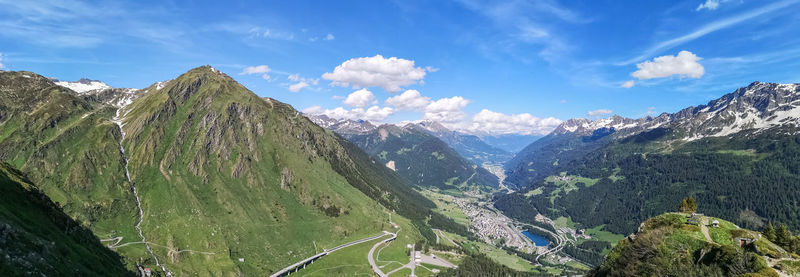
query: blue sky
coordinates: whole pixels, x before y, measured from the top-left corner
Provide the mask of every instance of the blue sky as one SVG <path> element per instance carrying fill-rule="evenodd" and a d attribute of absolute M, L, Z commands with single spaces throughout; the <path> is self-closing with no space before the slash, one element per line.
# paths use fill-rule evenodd
<path fill-rule="evenodd" d="M 261 96 L 273 97 L 305 111 L 385 122 L 426 119 L 437 119 L 458 130 L 495 133 L 546 133 L 562 120 L 575 117 L 603 117 L 612 114 L 633 117 L 676 111 L 684 107 L 701 104 L 755 81 L 800 83 L 800 1 L 708 0 L 670 1 L 486 1 L 480 0 L 440 1 L 262 1 L 226 3 L 231 1 L 134 1 L 128 2 L 22 1 L 0 0 L 0 62 L 5 70 L 27 70 L 68 81 L 85 77 L 101 80 L 115 87 L 142 87 L 174 77 L 196 66 L 209 64 L 227 73 Z"/>

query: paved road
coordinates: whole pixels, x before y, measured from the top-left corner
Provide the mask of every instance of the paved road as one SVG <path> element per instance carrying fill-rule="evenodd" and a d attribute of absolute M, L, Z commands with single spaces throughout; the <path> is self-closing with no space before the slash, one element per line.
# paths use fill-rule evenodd
<path fill-rule="evenodd" d="M 527 225 L 528 227 L 535 228 L 542 231 L 546 232 L 550 234 L 555 238 L 556 238 L 556 246 L 537 256 L 535 260 L 538 264 L 541 257 L 551 253 L 554 253 L 560 251 L 565 245 L 566 239 L 560 235 L 552 232 L 552 231 L 537 226 L 531 225 Z"/>
<path fill-rule="evenodd" d="M 418 252 L 412 249 L 410 252 L 410 259 L 409 263 L 399 268 L 395 269 L 391 271 L 387 274 L 385 275 L 390 275 L 396 272 L 405 268 L 407 268 L 411 269 L 411 275 L 409 276 L 414 276 L 416 263 L 415 262 L 415 254 Z M 386 276 L 381 276 L 384 277 Z"/>
<path fill-rule="evenodd" d="M 439 238 L 440 236 L 445 238 L 445 239 L 451 243 L 456 246 L 460 245 L 458 244 L 454 241 L 448 237 L 441 234 L 442 231 L 438 229 L 433 229 L 433 230 L 437 235 L 437 243 L 439 243 Z"/>
<path fill-rule="evenodd" d="M 320 253 L 314 255 L 280 270 L 269 276 L 274 277 L 279 276 L 313 260 L 317 259 L 321 257 L 329 254 L 341 249 L 358 244 L 376 239 L 384 236 L 391 233 L 384 231 L 382 234 L 350 242 L 337 246 L 331 249 L 327 249 Z M 396 237 L 396 235 L 393 236 Z"/>
<path fill-rule="evenodd" d="M 385 234 L 390 234 L 393 236 L 392 237 L 377 243 L 372 247 L 368 253 L 367 257 L 370 264 L 374 272 L 380 276 L 381 277 L 388 277 L 388 274 L 383 273 L 383 271 L 379 268 L 375 262 L 373 255 L 375 250 L 381 245 L 389 242 L 393 240 L 397 237 L 397 235 L 399 231 L 399 229 L 397 233 L 391 233 L 384 230 Z"/>

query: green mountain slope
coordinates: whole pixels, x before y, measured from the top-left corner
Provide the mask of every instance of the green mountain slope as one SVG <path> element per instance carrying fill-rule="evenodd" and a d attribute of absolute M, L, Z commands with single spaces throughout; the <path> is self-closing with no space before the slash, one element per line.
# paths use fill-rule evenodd
<path fill-rule="evenodd" d="M 605 262 L 588 275 L 593 276 L 779 276 L 771 266 L 781 269 L 783 274 L 797 272 L 797 260 L 785 251 L 756 232 L 739 228 L 729 222 L 715 218 L 700 216 L 698 224 L 687 223 L 687 214 L 671 213 L 658 216 L 644 222 L 636 234 L 620 241 L 614 249 L 609 253 Z M 719 227 L 714 227 L 711 223 L 716 220 Z M 740 239 L 745 239 L 742 245 Z"/>
<path fill-rule="evenodd" d="M 439 123 L 434 121 L 423 121 L 416 123 L 410 123 L 432 135 L 437 137 L 443 141 L 464 158 L 480 165 L 488 164 L 493 165 L 501 165 L 511 159 L 513 155 L 507 151 L 490 145 L 483 141 L 480 137 L 456 131 L 451 130 Z"/>
<path fill-rule="evenodd" d="M 116 108 L 104 105 L 89 103 L 70 90 L 53 84 L 49 79 L 34 73 L 22 72 L 0 72 L 0 158 L 25 172 L 37 186 L 68 214 L 103 238 L 113 236 L 136 237 L 134 227 L 136 205 L 125 177 L 124 162 L 118 142 L 121 136 L 119 129 L 111 120 Z"/>
<path fill-rule="evenodd" d="M 92 233 L 63 213 L 56 205 L 17 170 L 5 163 L 0 163 L 0 194 L 3 199 L 0 203 L 0 275 L 5 276 L 133 276 L 133 272 L 127 271 L 120 256 L 102 245 Z"/>
<path fill-rule="evenodd" d="M 221 72 L 205 65 L 166 83 L 161 83 L 123 97 L 116 92 L 99 92 L 96 97 L 76 94 L 30 72 L 0 72 L 0 157 L 19 167 L 42 185 L 42 190 L 67 212 L 102 238 L 130 264 L 138 264 L 177 275 L 228 276 L 269 274 L 327 248 L 378 234 L 391 228 L 387 218 L 392 210 L 413 224 L 404 230 L 407 241 L 436 240 L 429 226 L 463 233 L 467 230 L 430 209 L 436 206 L 418 193 L 399 176 L 344 139 L 313 124 L 288 105 L 269 99 L 260 98 Z M 121 110 L 106 103 L 123 106 Z"/>
<path fill-rule="evenodd" d="M 498 178 L 486 170 L 463 158 L 445 143 L 418 126 L 412 125 L 401 127 L 387 124 L 365 133 L 344 134 L 347 138 L 387 167 L 392 168 L 413 184 L 425 187 L 437 187 L 443 189 L 471 187 L 488 188 L 497 186 Z"/>
<path fill-rule="evenodd" d="M 691 107 L 674 114 L 664 114 L 658 117 L 633 120 L 619 118 L 600 124 L 605 127 L 573 132 L 575 139 L 581 142 L 569 150 L 556 147 L 543 147 L 535 153 L 555 159 L 560 155 L 570 160 L 546 167 L 530 168 L 540 172 L 525 175 L 532 185 L 516 194 L 499 197 L 496 203 L 499 208 L 521 219 L 534 210 L 553 218 L 568 217 L 588 228 L 600 226 L 614 233 L 627 234 L 635 231 L 640 222 L 670 210 L 681 198 L 692 195 L 704 204 L 699 212 L 714 214 L 747 228 L 759 229 L 768 221 L 786 222 L 793 230 L 800 229 L 800 207 L 797 203 L 800 198 L 796 185 L 800 180 L 800 165 L 797 158 L 800 154 L 800 144 L 796 101 L 800 96 L 797 85 L 755 83 L 699 107 Z M 606 133 L 595 141 L 598 131 Z M 611 126 L 634 126 L 619 129 Z"/>
<path fill-rule="evenodd" d="M 432 203 L 414 191 L 392 172 L 378 165 L 352 145 L 312 123 L 289 106 L 274 100 L 260 98 L 224 74 L 209 67 L 200 67 L 187 72 L 159 90 L 151 89 L 122 111 L 125 136 L 124 145 L 130 159 L 131 178 L 139 191 L 145 216 L 142 228 L 149 241 L 164 247 L 152 248 L 156 255 L 164 258 L 166 267 L 178 274 L 200 272 L 216 275 L 223 272 L 268 273 L 312 255 L 321 248 L 331 248 L 336 245 L 380 233 L 387 220 L 382 204 L 409 218 L 423 230 Z M 245 263 L 237 262 L 240 257 L 246 259 Z"/>

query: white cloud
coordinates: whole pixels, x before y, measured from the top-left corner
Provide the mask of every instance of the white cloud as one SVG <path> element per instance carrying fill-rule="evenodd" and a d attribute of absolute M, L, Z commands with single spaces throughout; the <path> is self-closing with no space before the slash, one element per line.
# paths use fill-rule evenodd
<path fill-rule="evenodd" d="M 646 112 L 647 115 L 650 116 L 655 115 L 657 112 L 655 107 L 649 107 Z"/>
<path fill-rule="evenodd" d="M 335 39 L 334 35 L 329 33 L 324 39 L 325 40 L 333 40 Z"/>
<path fill-rule="evenodd" d="M 342 107 L 338 107 L 334 109 L 324 109 L 317 105 L 310 107 L 303 110 L 304 113 L 313 114 L 322 114 L 335 119 L 366 120 L 376 122 L 381 122 L 394 113 L 394 109 L 387 107 L 383 107 L 373 106 L 365 110 L 364 108 L 356 108 L 348 110 Z"/>
<path fill-rule="evenodd" d="M 633 80 L 628 80 L 630 81 L 626 81 L 621 84 L 620 87 L 626 88 L 630 88 L 634 86 L 635 85 L 635 81 Z"/>
<path fill-rule="evenodd" d="M 436 121 L 443 123 L 456 123 L 462 121 L 466 115 L 462 109 L 471 102 L 470 101 L 460 96 L 455 96 L 453 97 L 440 99 L 429 104 L 425 108 L 424 119 Z"/>
<path fill-rule="evenodd" d="M 311 114 L 321 114 L 325 111 L 324 110 L 320 105 L 314 105 L 312 106 L 302 110 L 302 113 Z"/>
<path fill-rule="evenodd" d="M 543 135 L 547 134 L 557 127 L 562 121 L 553 117 L 541 118 L 534 116 L 528 113 L 508 115 L 484 109 L 474 116 L 467 130 L 473 133 L 486 133 L 494 135 L 503 134 Z"/>
<path fill-rule="evenodd" d="M 595 110 L 587 112 L 587 115 L 591 117 L 598 116 L 607 115 L 612 113 L 613 111 L 609 109 L 597 109 L 599 110 Z"/>
<path fill-rule="evenodd" d="M 567 100 L 565 99 L 563 99 L 559 101 L 561 102 L 559 103 L 563 104 L 567 103 Z"/>
<path fill-rule="evenodd" d="M 692 32 L 672 39 L 661 42 L 649 48 L 641 55 L 620 63 L 620 65 L 625 65 L 635 63 L 664 50 L 671 48 L 696 39 L 711 33 L 760 16 L 772 12 L 777 11 L 786 7 L 797 3 L 797 0 L 783 0 L 785 1 L 775 2 L 769 5 L 733 16 L 712 22 L 708 24 L 704 25 Z"/>
<path fill-rule="evenodd" d="M 261 37 L 270 39 L 283 40 L 293 40 L 295 37 L 294 33 L 282 31 L 274 30 L 267 28 L 262 32 L 259 28 L 256 27 L 251 29 L 249 33 L 250 33 L 252 37 Z"/>
<path fill-rule="evenodd" d="M 425 108 L 431 101 L 430 97 L 425 97 L 421 95 L 419 91 L 415 90 L 407 90 L 399 95 L 391 97 L 385 100 L 384 104 L 389 106 L 393 106 L 399 110 L 421 110 Z"/>
<path fill-rule="evenodd" d="M 703 76 L 705 72 L 704 67 L 696 61 L 701 59 L 694 54 L 688 51 L 680 51 L 677 56 L 672 56 L 668 55 L 654 58 L 653 61 L 647 61 L 637 64 L 638 70 L 630 74 L 640 80 L 667 77 L 674 75 L 678 75 L 680 77 L 699 78 Z"/>
<path fill-rule="evenodd" d="M 2 63 L 2 59 L 3 55 L 4 54 L 0 53 L 0 68 L 4 68 L 4 65 Z"/>
<path fill-rule="evenodd" d="M 718 8 L 721 2 L 728 2 L 725 0 L 721 0 L 723 1 L 717 0 L 705 0 L 707 1 L 699 5 L 696 9 L 696 11 L 699 11 L 703 9 L 714 10 Z"/>
<path fill-rule="evenodd" d="M 375 104 L 375 98 L 374 94 L 366 89 L 360 89 L 349 94 L 343 102 L 345 105 L 358 108 L 363 108 L 371 104 Z"/>
<path fill-rule="evenodd" d="M 299 82 L 289 86 L 289 90 L 292 92 L 298 92 L 302 89 L 309 86 L 309 84 L 305 82 Z"/>
<path fill-rule="evenodd" d="M 257 66 L 249 66 L 243 69 L 244 70 L 238 74 L 241 75 L 262 74 L 262 78 L 268 81 L 271 80 L 271 76 L 267 74 L 272 70 L 266 65 L 259 65 Z"/>
<path fill-rule="evenodd" d="M 287 79 L 295 83 L 289 86 L 289 90 L 292 92 L 299 92 L 301 89 L 314 85 L 314 86 L 318 84 L 319 80 L 318 78 L 316 79 L 302 77 L 298 74 L 292 74 L 287 77 Z"/>
<path fill-rule="evenodd" d="M 403 87 L 417 83 L 422 83 L 426 73 L 426 69 L 421 67 L 415 67 L 414 61 L 393 57 L 389 58 L 385 58 L 381 55 L 377 55 L 373 57 L 354 58 L 344 62 L 335 68 L 333 72 L 323 74 L 321 78 L 332 81 L 331 85 L 336 85 L 344 87 L 352 86 L 355 88 L 364 88 L 378 86 L 390 92 L 399 92 Z"/>
<path fill-rule="evenodd" d="M 238 74 L 240 75 L 246 75 L 255 74 L 268 73 L 272 70 L 266 65 L 259 65 L 257 66 L 250 66 L 246 67 L 243 71 Z"/>

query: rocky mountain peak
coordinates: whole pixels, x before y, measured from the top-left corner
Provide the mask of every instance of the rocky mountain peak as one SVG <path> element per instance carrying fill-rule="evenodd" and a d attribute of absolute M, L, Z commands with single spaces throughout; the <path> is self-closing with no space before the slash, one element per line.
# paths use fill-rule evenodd
<path fill-rule="evenodd" d="M 51 79 L 55 84 L 63 87 L 68 88 L 80 94 L 84 94 L 96 91 L 113 88 L 112 87 L 103 82 L 96 80 L 91 80 L 87 78 L 81 78 L 80 80 L 71 82 L 69 81 L 62 81 L 55 79 L 56 80 Z"/>
<path fill-rule="evenodd" d="M 782 84 L 774 83 L 754 82 L 749 85 L 738 89 L 700 106 L 686 108 L 672 114 L 664 113 L 656 117 L 649 116 L 637 119 L 631 119 L 615 115 L 609 118 L 594 120 L 579 118 L 567 120 L 557 127 L 552 133 L 556 135 L 569 134 L 590 135 L 596 130 L 603 128 L 612 128 L 619 136 L 623 136 L 655 128 L 668 128 L 680 131 L 681 137 L 674 138 L 690 141 L 705 137 L 725 136 L 747 130 L 758 132 L 765 129 L 780 127 L 800 128 L 800 84 Z"/>
<path fill-rule="evenodd" d="M 340 134 L 363 134 L 374 130 L 379 127 L 366 120 L 338 119 L 332 118 L 322 114 L 306 114 L 307 118 L 316 124 L 324 128 Z"/>
<path fill-rule="evenodd" d="M 601 128 L 606 128 L 618 130 L 635 127 L 639 121 L 633 119 L 627 118 L 617 115 L 613 115 L 612 117 L 594 120 L 583 118 L 576 118 L 567 120 L 558 126 L 553 132 L 553 134 L 561 135 L 562 134 L 568 134 L 572 133 L 582 135 L 588 135 Z"/>
<path fill-rule="evenodd" d="M 426 120 L 416 123 L 415 125 L 419 126 L 428 131 L 432 133 L 436 133 L 443 134 L 448 133 L 453 131 L 449 129 L 440 123 L 435 121 Z"/>

